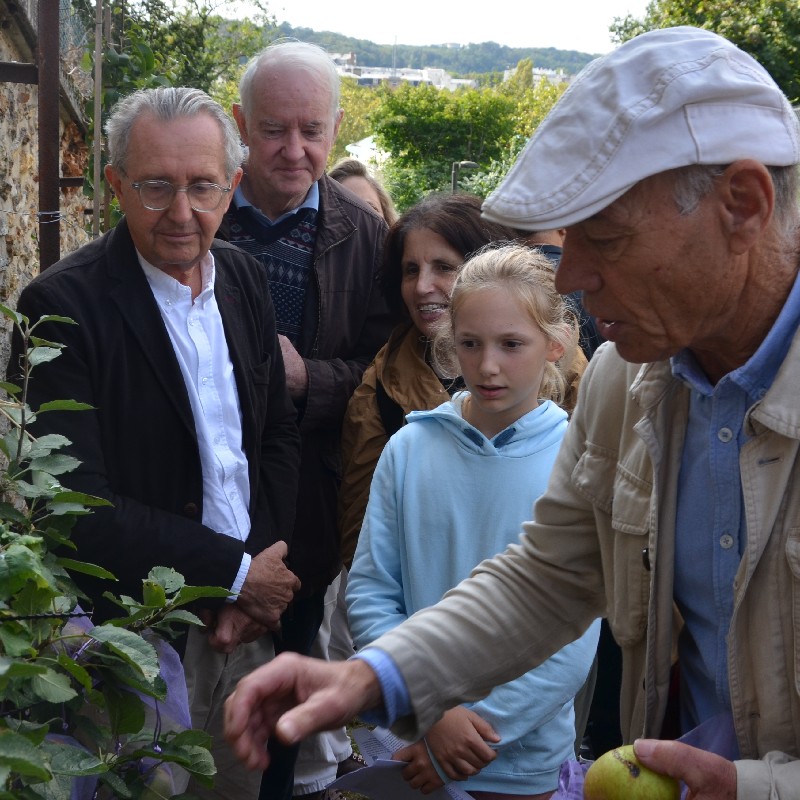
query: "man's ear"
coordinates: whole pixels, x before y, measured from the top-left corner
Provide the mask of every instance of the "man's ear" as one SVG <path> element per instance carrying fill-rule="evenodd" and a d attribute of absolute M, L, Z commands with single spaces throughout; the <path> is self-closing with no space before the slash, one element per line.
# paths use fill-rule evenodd
<path fill-rule="evenodd" d="M 239 130 L 240 136 L 244 144 L 248 146 L 248 138 L 246 120 L 240 103 L 232 103 L 232 114 Z"/>
<path fill-rule="evenodd" d="M 344 109 L 339 108 L 337 112 L 335 117 L 333 133 L 332 142 L 336 140 L 342 120 L 344 116 Z"/>
<path fill-rule="evenodd" d="M 106 180 L 112 189 L 119 202 L 121 210 L 125 211 L 125 203 L 126 199 L 124 194 L 121 175 L 113 166 L 112 164 L 105 164 L 104 173 Z"/>
<path fill-rule="evenodd" d="M 775 191 L 771 176 L 766 166 L 755 160 L 745 159 L 732 163 L 723 174 L 718 189 L 722 204 L 723 221 L 728 234 L 732 252 L 739 255 L 748 251 L 759 239 L 772 221 L 774 211 Z"/>

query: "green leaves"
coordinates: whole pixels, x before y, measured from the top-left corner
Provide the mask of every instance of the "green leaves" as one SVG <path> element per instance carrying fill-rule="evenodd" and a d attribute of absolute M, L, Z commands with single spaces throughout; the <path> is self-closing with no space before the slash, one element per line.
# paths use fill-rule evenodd
<path fill-rule="evenodd" d="M 23 343 L 19 382 L 1 384 L 7 398 L 0 400 L 0 412 L 10 427 L 1 440 L 0 511 L 0 788 L 0 800 L 69 800 L 75 781 L 97 775 L 103 793 L 130 800 L 158 797 L 159 762 L 172 760 L 208 782 L 215 769 L 204 733 L 154 730 L 152 703 L 166 701 L 168 687 L 160 674 L 157 643 L 161 635 L 175 635 L 173 629 L 200 621 L 181 606 L 205 596 L 225 597 L 227 590 L 188 587 L 176 570 L 156 566 L 143 584 L 142 600 L 113 598 L 129 616 L 92 628 L 84 615 L 75 612 L 79 592 L 70 574 L 75 573 L 113 582 L 114 576 L 105 568 L 65 554 L 65 549 L 77 550 L 69 535 L 76 520 L 109 501 L 66 488 L 61 484 L 80 463 L 64 449 L 72 443 L 61 434 L 33 435 L 29 427 L 43 412 L 88 410 L 88 404 L 54 399 L 33 410 L 27 405 L 27 387 L 34 367 L 43 369 L 63 352 L 63 345 L 32 333 L 42 323 L 73 323 L 69 318 L 51 315 L 32 325 L 26 317 L 0 305 L 0 313 L 11 321 Z M 162 760 L 158 747 L 167 753 Z"/>
<path fill-rule="evenodd" d="M 138 634 L 128 630 L 111 625 L 102 625 L 91 628 L 89 635 L 94 639 L 103 643 L 113 652 L 119 656 L 135 670 L 141 673 L 147 682 L 154 681 L 159 671 L 158 660 L 155 648 Z"/>
<path fill-rule="evenodd" d="M 18 774 L 22 776 L 35 778 L 44 781 L 49 780 L 52 775 L 42 752 L 38 749 L 25 737 L 12 731 L 0 731 L 0 766 Z"/>

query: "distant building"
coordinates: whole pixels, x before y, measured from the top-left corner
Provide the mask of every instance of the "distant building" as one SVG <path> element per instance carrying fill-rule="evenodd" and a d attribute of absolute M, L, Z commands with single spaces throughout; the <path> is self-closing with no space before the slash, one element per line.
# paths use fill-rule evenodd
<path fill-rule="evenodd" d="M 442 68 L 425 68 L 419 69 L 383 67 L 360 67 L 353 64 L 341 64 L 337 62 L 337 70 L 340 76 L 354 78 L 361 86 L 376 86 L 386 82 L 393 87 L 405 82 L 414 85 L 426 84 L 452 91 L 462 86 L 475 87 L 478 83 L 473 80 L 459 79 L 453 78 Z"/>
<path fill-rule="evenodd" d="M 354 158 L 371 167 L 379 167 L 383 165 L 388 158 L 388 154 L 377 147 L 374 136 L 371 135 L 363 139 L 345 146 L 345 150 Z"/>
<path fill-rule="evenodd" d="M 570 78 L 562 69 L 557 70 L 533 67 L 532 70 L 534 86 L 546 81 L 556 85 L 566 82 L 569 82 Z M 508 81 L 513 77 L 516 71 L 516 68 L 504 70 L 503 81 Z"/>
<path fill-rule="evenodd" d="M 330 53 L 328 54 L 337 66 L 346 67 L 350 66 L 353 67 L 357 64 L 357 57 L 355 52 L 341 54 L 339 53 Z"/>

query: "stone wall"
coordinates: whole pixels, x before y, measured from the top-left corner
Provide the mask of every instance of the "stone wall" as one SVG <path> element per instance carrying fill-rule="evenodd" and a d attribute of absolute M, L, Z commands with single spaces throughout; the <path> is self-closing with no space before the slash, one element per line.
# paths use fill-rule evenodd
<path fill-rule="evenodd" d="M 22 289 L 39 271 L 38 166 L 37 86 L 19 83 L 0 83 L 0 303 L 14 307 Z M 80 186 L 60 189 L 60 251 L 63 256 L 90 240 L 86 227 L 91 225 L 91 216 L 85 214 L 84 209 L 91 206 L 90 199 L 85 197 Z M 61 176 L 81 176 L 87 162 L 88 154 L 82 130 L 67 109 L 61 108 Z M 17 25 L 14 15 L 5 13 L 7 4 L 0 0 L 0 61 L 33 62 L 33 56 Z M 4 374 L 7 357 L 7 336 L 0 331 L 0 374 Z"/>

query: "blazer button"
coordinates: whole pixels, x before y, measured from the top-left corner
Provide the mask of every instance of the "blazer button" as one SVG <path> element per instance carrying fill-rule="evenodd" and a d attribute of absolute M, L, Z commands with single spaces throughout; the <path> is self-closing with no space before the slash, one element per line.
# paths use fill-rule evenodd
<path fill-rule="evenodd" d="M 183 512 L 186 517 L 193 518 L 197 516 L 198 512 L 198 508 L 196 504 L 192 502 L 188 502 L 183 508 Z"/>

